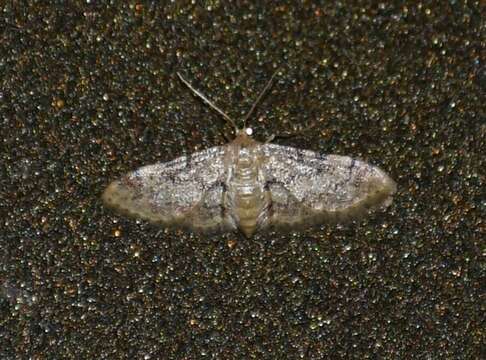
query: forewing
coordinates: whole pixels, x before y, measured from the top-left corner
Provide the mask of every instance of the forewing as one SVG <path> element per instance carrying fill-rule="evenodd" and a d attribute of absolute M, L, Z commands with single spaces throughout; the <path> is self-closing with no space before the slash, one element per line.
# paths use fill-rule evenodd
<path fill-rule="evenodd" d="M 181 157 L 166 163 L 159 163 L 140 168 L 111 183 L 105 191 L 102 198 L 106 205 L 120 212 L 156 223 L 160 223 L 167 226 L 184 226 L 196 231 L 210 232 L 232 230 L 236 228 L 233 222 L 225 216 L 222 210 L 223 184 L 225 169 L 224 156 L 226 147 L 214 147 L 204 151 Z"/>
<path fill-rule="evenodd" d="M 370 210 L 388 206 L 392 200 L 392 196 L 396 190 L 396 184 L 384 171 L 367 163 L 344 156 L 334 155 L 325 155 L 305 150 L 271 144 L 263 144 L 262 149 L 264 157 L 263 167 L 272 199 L 272 213 L 269 219 L 268 225 L 281 226 L 290 226 L 337 221 L 343 221 L 350 218 L 356 218 Z"/>

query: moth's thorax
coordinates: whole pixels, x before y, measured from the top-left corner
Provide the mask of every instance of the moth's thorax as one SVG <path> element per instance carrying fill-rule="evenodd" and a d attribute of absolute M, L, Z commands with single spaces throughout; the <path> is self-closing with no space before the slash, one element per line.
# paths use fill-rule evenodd
<path fill-rule="evenodd" d="M 237 186 L 248 186 L 255 185 L 258 181 L 260 175 L 261 178 L 261 160 L 262 156 L 260 153 L 259 143 L 254 140 L 243 131 L 239 131 L 237 136 L 233 142 L 228 145 L 231 150 L 231 157 L 228 164 L 231 169 L 230 174 L 230 182 L 233 182 Z"/>
<path fill-rule="evenodd" d="M 260 152 L 259 143 L 254 140 L 245 134 L 238 136 L 231 144 L 233 147 L 230 176 L 228 180 L 228 191 L 229 205 L 235 221 L 239 227 L 247 236 L 251 236 L 256 229 L 260 221 L 265 215 L 268 208 L 269 198 L 266 193 L 265 186 L 265 177 L 261 169 L 262 155 Z"/>

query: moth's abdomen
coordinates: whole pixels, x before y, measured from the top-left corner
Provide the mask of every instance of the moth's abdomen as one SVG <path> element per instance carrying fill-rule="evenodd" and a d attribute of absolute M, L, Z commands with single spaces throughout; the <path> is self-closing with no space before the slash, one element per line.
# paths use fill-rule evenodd
<path fill-rule="evenodd" d="M 246 236 L 249 237 L 255 232 L 260 220 L 268 207 L 265 194 L 257 187 L 253 188 L 253 192 L 248 192 L 249 187 L 245 187 L 244 191 L 235 193 L 233 205 L 234 203 L 233 213 L 234 213 L 239 227 Z"/>
<path fill-rule="evenodd" d="M 264 188 L 264 183 L 259 175 L 259 165 L 254 158 L 242 156 L 238 160 L 234 170 L 234 176 L 230 181 L 231 212 L 235 221 L 242 232 L 249 238 L 254 233 L 262 219 L 264 219 L 269 206 L 269 196 L 266 196 L 266 192 Z"/>

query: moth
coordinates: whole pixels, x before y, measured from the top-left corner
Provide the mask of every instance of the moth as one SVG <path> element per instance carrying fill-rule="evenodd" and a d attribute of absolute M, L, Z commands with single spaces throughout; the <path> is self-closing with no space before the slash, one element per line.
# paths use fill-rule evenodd
<path fill-rule="evenodd" d="M 244 119 L 241 130 L 232 119 L 195 88 L 178 73 L 180 80 L 205 102 L 224 117 L 235 129 L 235 139 L 224 146 L 217 146 L 169 161 L 142 167 L 109 184 L 101 197 L 106 205 L 122 213 L 167 226 L 184 227 L 196 232 L 221 233 L 239 230 L 247 237 L 265 229 L 292 229 L 330 222 L 340 222 L 361 216 L 369 211 L 389 206 L 396 189 L 396 183 L 382 170 L 365 162 L 345 156 L 322 154 L 307 150 L 273 144 L 268 141 L 263 143 L 252 139 L 252 129 L 246 127 L 246 122 L 270 85 L 276 73 L 272 76 Z"/>

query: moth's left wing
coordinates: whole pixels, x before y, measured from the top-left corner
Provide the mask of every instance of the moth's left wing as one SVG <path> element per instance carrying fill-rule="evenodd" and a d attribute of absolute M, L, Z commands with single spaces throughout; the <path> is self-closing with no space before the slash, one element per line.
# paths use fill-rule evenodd
<path fill-rule="evenodd" d="M 396 184 L 384 171 L 367 163 L 344 156 L 319 154 L 315 152 L 271 144 L 262 144 L 261 148 L 264 155 L 263 168 L 272 200 L 271 213 L 267 223 L 260 226 L 286 226 L 309 225 L 320 223 L 342 221 L 360 216 L 370 210 L 388 206 L 392 200 L 392 196 L 396 191 Z"/>
<path fill-rule="evenodd" d="M 225 146 L 212 148 L 186 156 L 181 157 L 166 163 L 159 163 L 142 167 L 111 183 L 104 192 L 102 197 L 105 204 L 119 212 L 166 226 L 174 226 L 185 227 L 198 232 L 223 232 L 237 229 L 235 223 L 223 210 L 222 202 L 224 189 L 223 183 L 225 170 L 224 156 L 225 152 Z"/>

